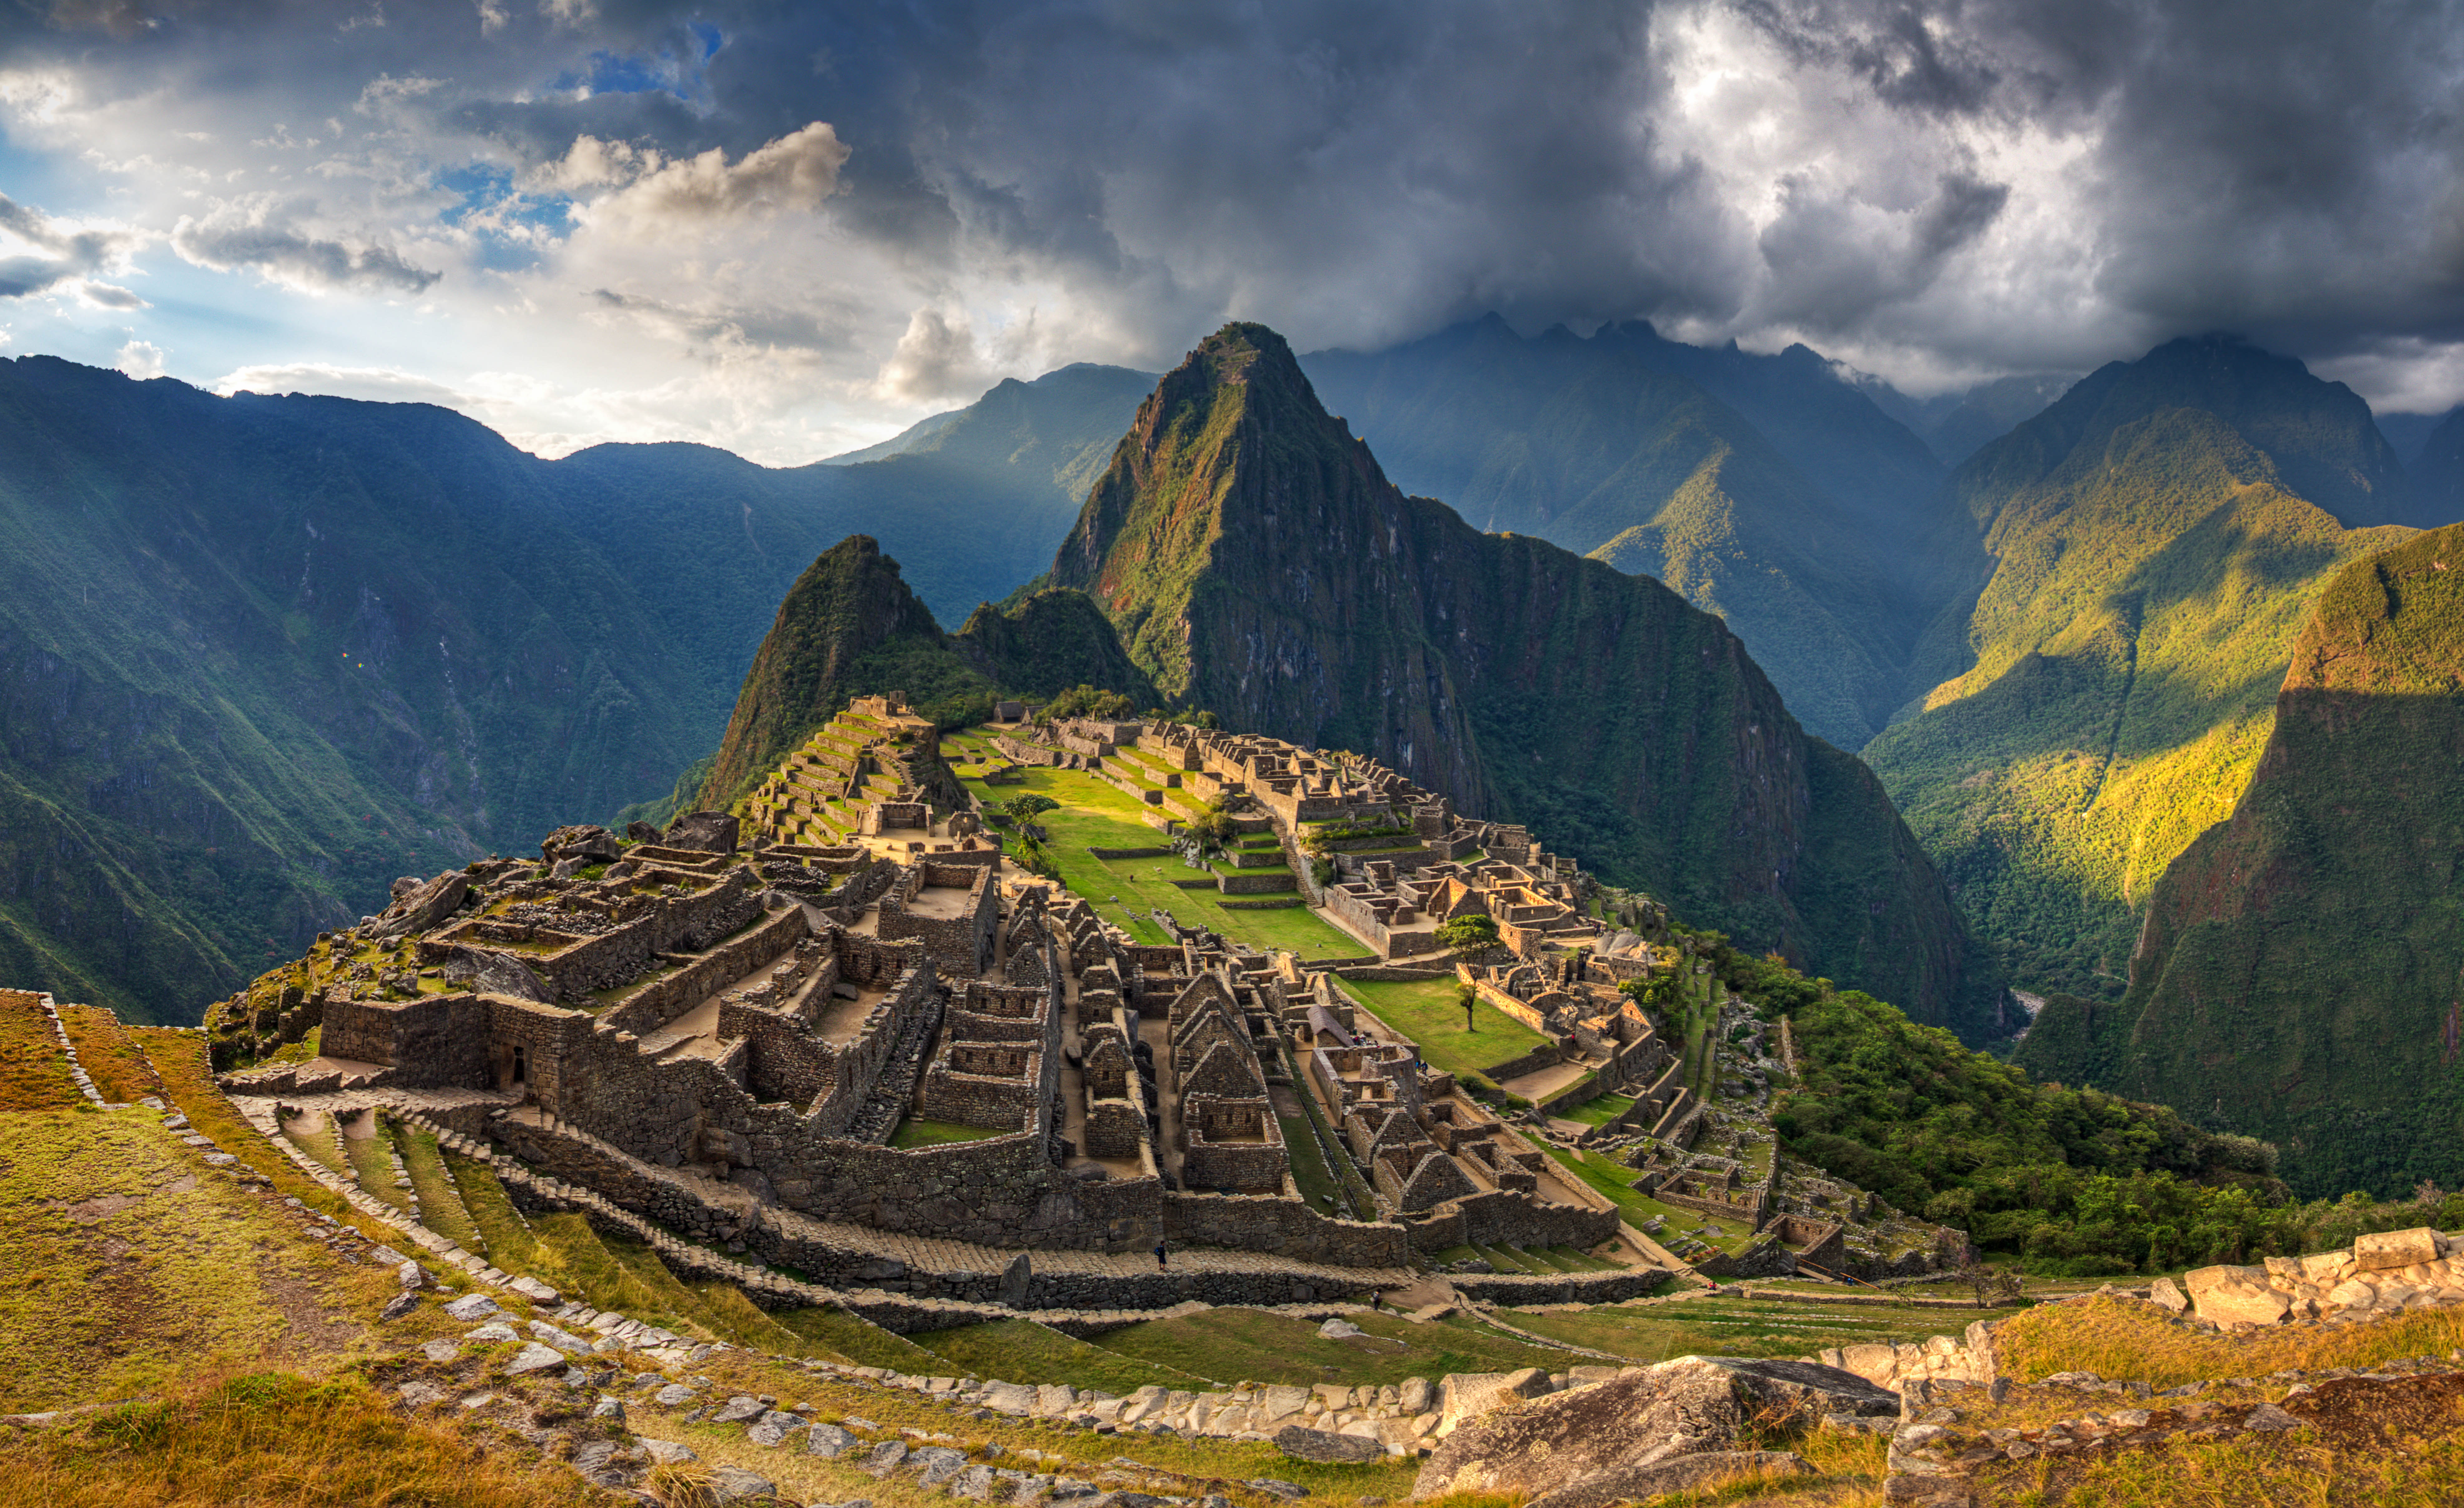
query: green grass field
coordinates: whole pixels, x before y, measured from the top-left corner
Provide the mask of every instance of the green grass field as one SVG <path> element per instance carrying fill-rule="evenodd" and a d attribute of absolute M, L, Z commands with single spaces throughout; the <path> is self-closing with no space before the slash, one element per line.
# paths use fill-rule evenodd
<path fill-rule="evenodd" d="M 1359 956 L 1361 946 L 1304 907 L 1270 910 L 1225 910 L 1214 889 L 1182 890 L 1174 882 L 1207 878 L 1204 872 L 1186 868 L 1177 857 L 1101 862 L 1089 851 L 1092 847 L 1114 849 L 1163 846 L 1166 835 L 1142 820 L 1149 808 L 1096 776 L 1076 771 L 1027 768 L 1023 785 L 985 786 L 979 765 L 970 764 L 958 778 L 992 805 L 1027 791 L 1060 801 L 1061 807 L 1032 820 L 1049 835 L 1048 848 L 1066 885 L 1139 941 L 1159 944 L 1171 941 L 1147 914 L 1157 907 L 1186 925 L 1204 926 L 1232 940 L 1266 950 L 1292 950 L 1307 957 Z M 980 739 L 963 733 L 945 740 L 945 751 L 985 747 Z"/>
<path fill-rule="evenodd" d="M 1390 1028 L 1419 1044 L 1426 1061 L 1439 1069 L 1459 1074 L 1473 1073 L 1511 1061 L 1548 1044 L 1548 1038 L 1485 1002 L 1475 1002 L 1472 1013 L 1473 1030 L 1464 1031 L 1464 1014 L 1457 998 L 1458 984 L 1450 978 L 1426 981 L 1339 981 L 1340 988 Z"/>
<path fill-rule="evenodd" d="M 1416 1323 L 1395 1316 L 1349 1315 L 1367 1334 L 1339 1341 L 1319 1338 L 1316 1322 L 1252 1309 L 1226 1307 L 1179 1319 L 1151 1322 L 1098 1335 L 1092 1344 L 1117 1355 L 1200 1375 L 1222 1385 L 1242 1381 L 1308 1385 L 1325 1382 L 1393 1384 L 1413 1376 L 1439 1377 L 1446 1373 L 1509 1370 L 1529 1366 L 1559 1371 L 1578 1358 L 1555 1349 L 1537 1346 L 1462 1315 L 1437 1323 Z"/>
<path fill-rule="evenodd" d="M 1589 1126 L 1604 1125 L 1632 1107 L 1636 1101 L 1631 1097 L 1610 1092 L 1562 1111 L 1559 1118 Z"/>
<path fill-rule="evenodd" d="M 1629 1186 L 1635 1170 L 1608 1161 L 1605 1157 L 1568 1151 L 1534 1140 L 1532 1145 L 1554 1160 L 1564 1171 L 1618 1205 L 1628 1224 L 1639 1227 L 1657 1216 L 1691 1235 L 1707 1226 L 1709 1233 L 1694 1237 L 1732 1254 L 1751 1243 L 1750 1223 L 1741 1217 L 1715 1217 L 1670 1206 L 1639 1193 Z"/>

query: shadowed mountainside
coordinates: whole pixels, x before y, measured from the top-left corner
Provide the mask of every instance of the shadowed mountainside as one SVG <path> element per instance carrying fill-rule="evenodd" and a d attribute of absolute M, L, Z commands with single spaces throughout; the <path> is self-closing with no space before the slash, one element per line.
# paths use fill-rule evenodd
<path fill-rule="evenodd" d="M 1125 656 L 1106 618 L 1079 592 L 1039 591 L 1006 610 L 981 605 L 957 636 L 944 634 L 902 579 L 899 566 L 869 536 L 853 535 L 822 554 L 788 590 L 742 684 L 723 741 L 696 799 L 706 808 L 729 806 L 856 696 L 901 690 L 916 712 L 952 727 L 987 720 L 998 694 L 1048 698 L 1068 686 L 1091 683 L 1127 693 L 1142 708 L 1155 704 L 1155 690 Z"/>

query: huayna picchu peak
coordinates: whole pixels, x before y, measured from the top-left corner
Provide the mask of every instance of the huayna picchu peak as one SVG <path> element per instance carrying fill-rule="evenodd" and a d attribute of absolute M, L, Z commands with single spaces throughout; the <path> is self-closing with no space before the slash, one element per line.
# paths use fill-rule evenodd
<path fill-rule="evenodd" d="M 1088 593 L 1111 619 L 1129 654 L 1163 691 L 1241 730 L 1370 754 L 1462 805 L 1538 826 L 1601 874 L 1668 897 L 1683 914 L 1902 1004 L 1919 1018 L 1990 1036 L 1999 991 L 1973 951 L 1947 892 L 1871 775 L 1853 757 L 1805 734 L 1734 633 L 1663 586 L 1529 536 L 1483 535 L 1439 501 L 1407 496 L 1387 481 L 1367 446 L 1323 409 L 1282 338 L 1261 326 L 1234 324 L 1211 337 L 1159 383 L 1091 492 L 1048 579 Z"/>

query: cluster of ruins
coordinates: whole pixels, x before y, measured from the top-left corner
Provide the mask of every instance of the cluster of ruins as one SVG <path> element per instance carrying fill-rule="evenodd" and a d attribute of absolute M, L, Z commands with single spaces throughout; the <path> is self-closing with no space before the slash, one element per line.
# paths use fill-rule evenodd
<path fill-rule="evenodd" d="M 739 1250 L 792 1216 L 1000 1248 L 1128 1252 L 1184 1242 L 1337 1266 L 1388 1268 L 1467 1243 L 1595 1249 L 1631 1235 L 1608 1201 L 1582 1195 L 1500 1111 L 1362 1011 L 1329 972 L 1184 928 L 1168 946 L 1136 942 L 1080 897 L 1018 867 L 941 754 L 937 732 L 895 696 L 859 699 L 793 753 L 731 814 L 690 813 L 665 830 L 559 829 L 535 862 L 496 858 L 397 889 L 394 904 L 214 1015 L 217 1067 L 320 1031 L 316 1059 L 226 1076 L 230 1092 L 303 1105 L 337 1093 L 418 1093 L 420 1107 L 638 1213 L 704 1231 L 721 1185 L 730 1213 L 715 1232 Z M 1010 766 L 1066 764 L 1229 808 L 1257 846 L 1331 860 L 1323 910 L 1393 964 L 1432 951 L 1436 925 L 1477 911 L 1499 925 L 1497 961 L 1459 966 L 1465 986 L 1543 1036 L 1591 1083 L 1637 1098 L 1619 1129 L 1668 1134 L 1700 1109 L 1652 1019 L 1615 986 L 1665 962 L 1633 926 L 1611 928 L 1582 905 L 1582 875 L 1517 827 L 1473 822 L 1375 763 L 1206 729 L 1084 720 L 1006 726 L 993 741 Z M 1312 1204 L 1295 1179 L 1296 1138 L 1305 1163 L 1361 1173 L 1350 1216 Z M 1734 1199 L 1691 1168 L 1641 1169 L 1664 1201 Z"/>

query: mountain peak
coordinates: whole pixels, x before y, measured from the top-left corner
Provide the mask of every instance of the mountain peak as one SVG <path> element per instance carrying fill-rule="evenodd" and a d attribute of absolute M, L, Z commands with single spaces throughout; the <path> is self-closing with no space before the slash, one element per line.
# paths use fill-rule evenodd
<path fill-rule="evenodd" d="M 2364 400 L 2343 384 L 2318 378 L 2299 361 L 2265 349 L 2235 334 L 2218 333 L 2173 339 L 2133 361 L 2108 363 L 2079 382 L 2037 417 L 1975 454 L 1969 467 L 1997 470 L 2018 457 L 2036 457 L 2049 465 L 2083 448 L 2098 448 L 2115 430 L 2173 409 L 2210 413 L 2268 458 L 2286 489 L 2326 512 L 2348 528 L 2424 521 L 2402 468 Z"/>

